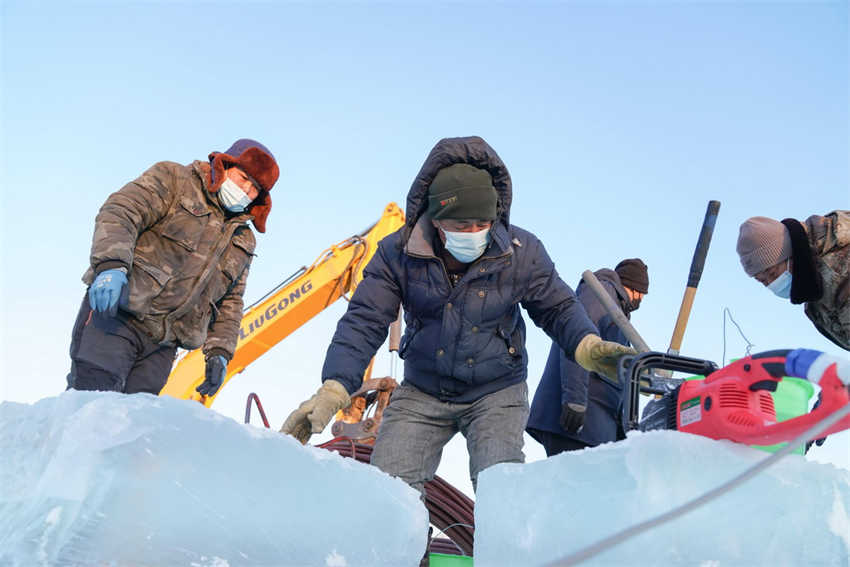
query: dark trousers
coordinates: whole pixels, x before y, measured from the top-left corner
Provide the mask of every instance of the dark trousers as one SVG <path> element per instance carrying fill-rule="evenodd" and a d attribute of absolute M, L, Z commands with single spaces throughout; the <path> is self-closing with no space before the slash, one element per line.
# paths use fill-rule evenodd
<path fill-rule="evenodd" d="M 73 328 L 70 351 L 71 370 L 67 377 L 68 387 L 78 390 L 96 390 L 129 393 L 144 392 L 158 394 L 167 381 L 176 353 L 176 346 L 159 346 L 144 332 L 137 329 L 129 323 L 129 315 L 120 311 L 115 317 L 96 313 L 90 309 L 87 292 L 84 297 Z"/>
<path fill-rule="evenodd" d="M 590 445 L 574 439 L 549 432 L 535 430 L 535 439 L 538 439 L 543 445 L 548 457 L 567 451 L 572 451 L 581 450 L 591 446 Z"/>

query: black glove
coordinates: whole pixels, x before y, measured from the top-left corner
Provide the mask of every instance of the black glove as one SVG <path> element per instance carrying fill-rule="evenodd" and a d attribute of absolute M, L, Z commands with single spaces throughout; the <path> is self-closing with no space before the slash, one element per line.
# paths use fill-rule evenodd
<path fill-rule="evenodd" d="M 827 437 L 823 437 L 815 440 L 811 440 L 806 443 L 805 449 L 805 453 L 808 453 L 809 449 L 810 449 L 813 443 L 820 447 L 824 444 Z M 814 405 L 813 404 L 812 411 L 818 408 L 822 400 L 822 391 L 818 393 L 818 398 Z"/>
<path fill-rule="evenodd" d="M 567 403 L 562 405 L 562 409 L 559 422 L 562 428 L 568 432 L 574 434 L 579 432 L 583 428 L 586 411 L 586 406 L 574 403 Z"/>
<path fill-rule="evenodd" d="M 206 358 L 205 378 L 204 382 L 199 385 L 196 389 L 201 395 L 208 396 L 212 396 L 219 390 L 225 378 L 227 365 L 227 359 L 221 355 L 214 355 Z"/>

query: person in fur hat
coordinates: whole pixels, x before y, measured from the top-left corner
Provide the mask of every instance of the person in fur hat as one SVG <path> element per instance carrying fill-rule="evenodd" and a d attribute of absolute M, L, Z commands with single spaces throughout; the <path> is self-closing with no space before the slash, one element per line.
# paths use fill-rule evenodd
<path fill-rule="evenodd" d="M 279 176 L 279 169 L 273 154 L 263 145 L 251 139 L 239 139 L 226 152 L 211 152 L 206 160 L 184 165 L 166 161 L 156 163 L 139 177 L 108 197 L 96 217 L 89 266 L 82 279 L 88 286 L 73 327 L 70 354 L 72 362 L 67 387 L 79 390 L 106 390 L 127 393 L 146 392 L 157 395 L 167 381 L 178 346 L 187 350 L 202 347 L 206 360 L 205 381 L 197 388 L 200 395 L 213 396 L 223 382 L 228 362 L 233 356 L 243 309 L 243 294 L 256 242 L 249 220 L 258 232 L 265 232 L 272 201 L 269 193 Z"/>
<path fill-rule="evenodd" d="M 804 312 L 820 333 L 842 349 L 850 350 L 850 211 L 836 210 L 824 216 L 812 215 L 804 223 L 790 217 L 781 221 L 761 216 L 749 218 L 741 225 L 736 248 L 742 265 L 747 275 L 755 279 L 780 298 L 789 300 L 793 304 L 804 304 Z"/>

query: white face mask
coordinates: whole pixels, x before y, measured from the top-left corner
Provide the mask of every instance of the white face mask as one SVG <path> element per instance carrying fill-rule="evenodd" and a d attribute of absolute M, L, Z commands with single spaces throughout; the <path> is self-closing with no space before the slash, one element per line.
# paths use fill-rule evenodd
<path fill-rule="evenodd" d="M 792 283 L 792 275 L 787 269 L 783 273 L 767 286 L 769 290 L 779 297 L 785 299 L 790 298 Z"/>
<path fill-rule="evenodd" d="M 465 263 L 469 263 L 480 257 L 486 249 L 489 243 L 490 237 L 490 232 L 488 228 L 477 232 L 454 232 L 443 230 L 446 239 L 445 246 L 448 251 L 459 261 Z"/>
<path fill-rule="evenodd" d="M 250 198 L 234 181 L 229 178 L 225 178 L 218 193 L 220 202 L 225 209 L 231 212 L 242 212 L 251 202 Z"/>

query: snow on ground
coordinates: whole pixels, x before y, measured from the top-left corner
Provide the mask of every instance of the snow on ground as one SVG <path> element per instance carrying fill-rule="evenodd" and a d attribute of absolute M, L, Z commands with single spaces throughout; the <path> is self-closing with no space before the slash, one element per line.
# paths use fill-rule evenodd
<path fill-rule="evenodd" d="M 614 533 L 676 507 L 721 484 L 766 457 L 766 453 L 740 445 L 672 431 L 630 434 L 627 440 L 523 465 L 502 463 L 483 472 L 479 478 L 476 508 L 476 565 L 537 565 L 555 561 Z M 587 563 L 595 565 L 630 565 L 793 566 L 850 565 L 850 471 L 809 461 L 793 454 L 736 489 L 682 517 L 610 549 Z"/>
<path fill-rule="evenodd" d="M 298 442 L 271 431 L 238 423 L 192 402 L 150 396 L 71 391 L 33 404 L 0 403 L 0 566 L 71 565 L 224 567 L 304 565 L 332 567 L 417 565 L 423 551 L 428 516 L 415 491 L 371 467 Z M 632 434 L 626 441 L 523 465 L 503 463 L 481 473 L 476 506 L 475 567 L 542 565 L 688 500 L 720 484 L 767 455 L 745 447 L 670 431 Z M 718 567 L 750 565 L 850 565 L 850 471 L 790 456 L 743 486 L 686 516 L 614 548 L 587 563 L 593 565 L 694 565 Z"/>
<path fill-rule="evenodd" d="M 31 566 L 125 565 L 221 567 L 243 565 L 324 565 L 337 567 L 417 564 L 423 553 L 428 522 L 427 513 L 416 491 L 374 468 L 321 449 L 302 446 L 292 438 L 236 422 L 198 404 L 166 397 L 71 391 L 30 405 L 7 402 L 0 405 L 0 565 Z"/>

